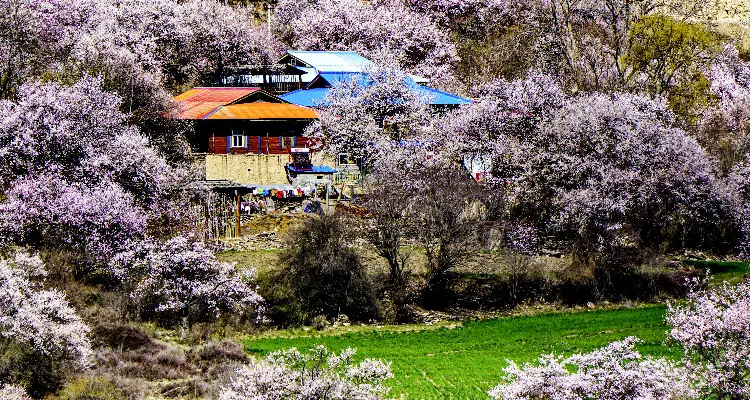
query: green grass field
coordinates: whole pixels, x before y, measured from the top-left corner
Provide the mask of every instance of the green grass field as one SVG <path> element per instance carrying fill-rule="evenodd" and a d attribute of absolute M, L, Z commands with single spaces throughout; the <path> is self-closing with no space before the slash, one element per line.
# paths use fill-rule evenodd
<path fill-rule="evenodd" d="M 664 322 L 665 306 L 652 306 L 645 308 L 559 313 L 534 316 L 505 318 L 487 321 L 465 323 L 458 327 L 427 330 L 398 332 L 388 328 L 381 330 L 375 328 L 355 333 L 313 336 L 309 333 L 297 338 L 246 338 L 245 343 L 246 350 L 259 356 L 280 349 L 294 347 L 305 349 L 321 343 L 336 351 L 349 347 L 357 348 L 359 358 L 377 358 L 391 361 L 395 378 L 388 383 L 392 386 L 391 396 L 398 398 L 419 399 L 487 399 L 486 392 L 496 384 L 508 359 L 520 362 L 536 360 L 540 353 L 552 352 L 569 354 L 582 351 L 589 351 L 633 334 L 645 341 L 639 347 L 642 353 L 676 358 L 680 352 L 678 348 L 663 346 L 667 327 Z"/>
<path fill-rule="evenodd" d="M 746 262 L 727 262 L 715 261 L 693 260 L 685 260 L 683 263 L 699 268 L 706 269 L 710 271 L 714 284 L 718 284 L 725 280 L 731 283 L 737 283 L 749 276 L 750 276 L 750 263 Z"/>

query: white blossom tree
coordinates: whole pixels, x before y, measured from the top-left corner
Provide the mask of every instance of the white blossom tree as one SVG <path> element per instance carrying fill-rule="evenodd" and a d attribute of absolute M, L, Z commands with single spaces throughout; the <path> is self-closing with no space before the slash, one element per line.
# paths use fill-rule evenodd
<path fill-rule="evenodd" d="M 166 324 L 172 324 L 185 322 L 190 323 L 214 319 L 220 315 L 229 313 L 254 315 L 258 318 L 262 317 L 262 299 L 252 284 L 255 272 L 251 269 L 237 270 L 234 264 L 218 261 L 212 251 L 201 241 L 182 236 L 178 236 L 163 242 L 141 243 L 138 248 L 119 254 L 111 265 L 116 275 L 126 282 L 131 296 L 137 303 L 141 315 L 147 317 L 156 314 L 156 318 Z"/>
<path fill-rule="evenodd" d="M 702 374 L 707 381 L 708 389 L 718 398 L 741 399 L 750 397 L 750 313 L 750 284 L 747 280 L 735 286 L 726 282 L 714 289 L 694 290 L 689 294 L 687 304 L 670 303 L 668 308 L 667 323 L 672 326 L 669 336 L 684 348 L 689 367 L 697 373 Z"/>
<path fill-rule="evenodd" d="M 265 359 L 239 369 L 229 384 L 222 389 L 219 396 L 219 400 L 270 399 L 288 400 L 307 399 L 376 400 L 387 394 L 388 388 L 383 385 L 384 381 L 393 377 L 389 364 L 378 360 L 367 359 L 357 364 L 352 360 L 356 350 L 347 349 L 338 354 L 328 351 L 325 346 L 318 346 L 307 352 L 301 352 L 294 348 L 273 353 Z"/>
<path fill-rule="evenodd" d="M 46 375 L 55 375 L 55 371 L 74 371 L 87 368 L 92 360 L 92 351 L 88 336 L 89 329 L 66 300 L 65 295 L 61 291 L 44 289 L 43 282 L 46 272 L 40 258 L 23 252 L 16 252 L 13 257 L 0 259 L 0 345 L 4 348 L 11 346 L 20 346 L 20 356 L 12 352 L 6 353 L 10 358 L 0 362 L 0 381 L 8 380 L 12 383 L 17 380 L 22 380 L 31 385 L 35 395 L 44 394 L 55 387 L 44 386 L 59 384 L 60 376 L 54 376 L 51 383 L 44 380 L 51 380 Z M 31 371 L 22 370 L 25 358 L 30 358 L 33 362 Z"/>
<path fill-rule="evenodd" d="M 702 399 L 701 382 L 683 367 L 668 360 L 642 356 L 634 347 L 639 340 L 631 336 L 621 341 L 614 342 L 601 349 L 588 353 L 564 357 L 551 354 L 540 357 L 538 363 L 519 366 L 511 360 L 505 370 L 505 382 L 492 389 L 489 393 L 492 398 L 505 400 L 562 399 L 601 399 L 605 400 L 628 399 Z"/>

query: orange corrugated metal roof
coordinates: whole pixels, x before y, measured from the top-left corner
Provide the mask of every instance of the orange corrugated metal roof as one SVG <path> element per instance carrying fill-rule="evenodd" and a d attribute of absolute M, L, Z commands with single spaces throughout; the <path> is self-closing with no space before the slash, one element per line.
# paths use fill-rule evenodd
<path fill-rule="evenodd" d="M 226 104 L 236 101 L 260 89 L 256 87 L 198 87 L 189 90 L 175 97 L 174 100 L 178 102 L 182 101 L 201 102 L 218 102 Z"/>
<path fill-rule="evenodd" d="M 254 87 L 198 87 L 174 97 L 173 100 L 179 104 L 179 113 L 178 118 L 185 119 L 202 119 L 213 111 L 222 106 L 238 101 L 261 89 Z"/>
<path fill-rule="evenodd" d="M 312 109 L 292 104 L 284 103 L 255 102 L 253 103 L 246 103 L 223 106 L 207 117 L 206 119 L 212 120 L 231 119 L 254 120 L 281 119 L 317 119 L 317 114 Z"/>

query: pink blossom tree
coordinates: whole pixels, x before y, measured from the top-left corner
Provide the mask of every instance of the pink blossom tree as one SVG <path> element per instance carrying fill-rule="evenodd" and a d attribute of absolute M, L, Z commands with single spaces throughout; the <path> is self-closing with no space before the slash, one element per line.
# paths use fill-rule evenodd
<path fill-rule="evenodd" d="M 535 81 L 544 82 L 545 78 L 532 75 L 522 83 L 499 82 L 494 92 L 490 89 L 464 114 L 448 120 L 440 131 L 446 136 L 447 149 L 456 137 L 461 144 L 453 146 L 459 159 L 482 157 L 489 160 L 493 184 L 510 189 L 511 218 L 535 222 L 539 228 L 549 233 L 572 234 L 584 243 L 610 242 L 605 236 L 615 232 L 623 233 L 647 246 L 712 246 L 724 240 L 718 225 L 731 223 L 731 209 L 705 151 L 684 131 L 673 127 L 676 118 L 663 101 L 627 94 L 592 94 L 568 98 L 552 84 L 539 88 Z M 663 235 L 670 230 L 684 232 L 678 237 Z"/>
<path fill-rule="evenodd" d="M 0 381 L 7 383 L 25 382 L 36 397 L 57 388 L 66 373 L 86 368 L 90 365 L 92 352 L 88 337 L 89 329 L 66 300 L 65 295 L 57 290 L 48 290 L 43 287 L 43 280 L 46 274 L 41 258 L 18 251 L 13 257 L 0 260 L 0 348 L 7 349 L 14 346 L 21 351 L 3 352 L 9 356 L 0 362 L 0 370 L 8 376 L 0 376 Z"/>
<path fill-rule="evenodd" d="M 726 282 L 714 289 L 694 290 L 689 294 L 687 303 L 670 303 L 668 307 L 667 322 L 672 328 L 669 334 L 671 338 L 683 346 L 688 365 L 694 371 L 703 375 L 707 382 L 707 387 L 716 398 L 742 399 L 750 396 L 750 337 L 750 283 L 746 281 L 734 286 Z"/>
<path fill-rule="evenodd" d="M 219 396 L 220 400 L 260 399 L 294 399 L 307 398 L 314 399 L 371 400 L 382 399 L 389 389 L 383 385 L 384 381 L 393 377 L 390 368 L 390 363 L 385 363 L 379 360 L 367 359 L 356 365 L 353 360 L 355 350 L 347 349 L 338 354 L 329 351 L 326 347 L 321 345 L 307 352 L 301 352 L 294 348 L 273 353 L 264 360 L 239 369 L 230 383 L 222 389 Z"/>
<path fill-rule="evenodd" d="M 281 0 L 275 12 L 276 30 L 287 35 L 290 47 L 301 50 L 356 51 L 378 63 L 387 63 L 396 62 L 399 67 L 407 72 L 431 78 L 437 84 L 450 84 L 453 66 L 457 60 L 455 47 L 451 41 L 447 32 L 436 25 L 431 18 L 424 14 L 413 11 L 397 2 L 364 2 L 357 0 L 310 0 L 302 3 L 292 0 Z"/>
<path fill-rule="evenodd" d="M 573 355 L 567 358 L 550 354 L 540 357 L 538 363 L 519 366 L 511 360 L 505 371 L 505 382 L 492 389 L 489 393 L 492 398 L 505 400 L 538 399 L 604 399 L 608 400 L 623 399 L 695 399 L 702 398 L 701 381 L 680 365 L 667 360 L 642 356 L 635 348 L 638 338 L 628 337 L 621 341 L 614 342 L 601 349 L 589 353 Z"/>
<path fill-rule="evenodd" d="M 430 111 L 427 104 L 427 99 L 415 90 L 413 81 L 409 81 L 404 73 L 394 68 L 371 67 L 362 74 L 356 74 L 335 84 L 320 106 L 318 120 L 309 126 L 305 134 L 314 139 L 320 148 L 330 154 L 348 153 L 361 161 L 364 169 L 368 169 L 379 155 L 390 153 L 390 148 L 399 141 L 418 139 L 422 133 L 421 129 L 428 119 Z"/>
<path fill-rule="evenodd" d="M 93 8 L 93 2 L 88 0 L 61 1 L 51 0 L 32 1 L 28 0 L 2 0 L 0 4 L 0 37 L 0 99 L 12 97 L 19 86 L 31 77 L 37 76 L 51 66 L 56 66 L 59 61 L 67 57 L 81 32 L 81 28 L 85 26 Z"/>
<path fill-rule="evenodd" d="M 21 87 L 18 101 L 0 101 L 0 188 L 8 198 L 0 204 L 0 236 L 4 244 L 13 243 L 72 252 L 81 255 L 81 262 L 90 265 L 105 263 L 113 255 L 145 237 L 150 228 L 168 220 L 174 222 L 173 228 L 179 227 L 183 207 L 169 207 L 164 204 L 189 195 L 182 185 L 191 180 L 191 175 L 169 165 L 139 132 L 127 123 L 125 114 L 120 111 L 120 98 L 101 89 L 101 80 L 87 77 L 69 87 L 55 84 L 34 84 Z"/>
<path fill-rule="evenodd" d="M 100 265 L 120 251 L 128 248 L 144 238 L 146 233 L 146 218 L 143 210 L 136 205 L 131 195 L 126 193 L 118 186 L 109 182 L 100 182 L 99 186 L 95 189 L 79 184 L 68 183 L 57 176 L 44 175 L 38 178 L 29 178 L 16 181 L 7 193 L 7 199 L 0 204 L 0 230 L 3 244 L 27 245 L 50 250 L 67 251 L 79 254 L 84 265 Z"/>
<path fill-rule="evenodd" d="M 750 152 L 750 62 L 744 62 L 740 59 L 738 50 L 733 45 L 726 45 L 716 58 L 708 71 L 707 75 L 711 83 L 711 90 L 717 101 L 704 111 L 696 132 L 698 140 L 717 161 L 723 174 L 728 174 L 732 167 L 743 160 L 745 155 Z"/>
<path fill-rule="evenodd" d="M 742 242 L 740 248 L 742 255 L 748 255 L 750 251 L 750 155 L 746 160 L 733 168 L 728 178 L 728 189 L 735 209 L 737 221 L 742 233 Z"/>
<path fill-rule="evenodd" d="M 222 314 L 254 315 L 261 317 L 263 299 L 257 293 L 251 282 L 254 277 L 254 270 L 249 269 L 237 271 L 234 264 L 218 261 L 212 251 L 201 241 L 181 236 L 177 236 L 164 242 L 143 243 L 136 249 L 118 254 L 111 266 L 132 291 L 130 295 L 136 302 L 139 314 L 147 318 L 153 317 L 167 325 L 185 322 L 189 324 L 214 319 Z"/>

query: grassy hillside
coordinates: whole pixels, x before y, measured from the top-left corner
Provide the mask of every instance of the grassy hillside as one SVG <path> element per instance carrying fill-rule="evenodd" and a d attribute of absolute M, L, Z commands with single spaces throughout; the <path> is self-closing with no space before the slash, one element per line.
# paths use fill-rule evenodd
<path fill-rule="evenodd" d="M 369 357 L 392 361 L 395 378 L 389 382 L 393 388 L 391 394 L 397 398 L 422 399 L 487 399 L 485 393 L 497 383 L 508 358 L 520 362 L 536 360 L 540 353 L 553 352 L 571 353 L 592 350 L 615 340 L 633 335 L 645 340 L 638 348 L 644 353 L 665 356 L 677 356 L 680 349 L 663 346 L 667 327 L 664 323 L 665 306 L 654 306 L 644 308 L 550 314 L 537 316 L 507 318 L 477 322 L 469 322 L 459 326 L 431 330 L 395 332 L 389 329 L 375 329 L 336 335 L 321 335 L 311 332 L 295 338 L 247 338 L 244 345 L 247 351 L 260 355 L 284 348 L 296 347 L 302 349 L 321 343 L 336 351 L 349 347 L 357 348 L 359 358 Z"/>

